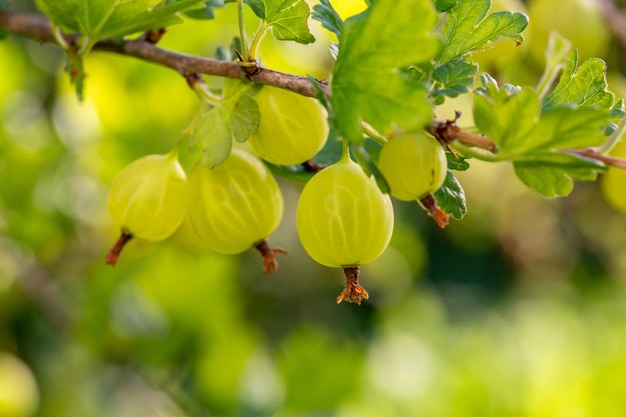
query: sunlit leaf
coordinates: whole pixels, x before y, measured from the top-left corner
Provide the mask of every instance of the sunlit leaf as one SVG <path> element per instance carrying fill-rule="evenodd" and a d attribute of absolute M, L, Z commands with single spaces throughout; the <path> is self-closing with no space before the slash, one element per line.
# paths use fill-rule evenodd
<path fill-rule="evenodd" d="M 431 59 L 439 47 L 437 39 L 429 33 L 437 21 L 432 2 L 425 0 L 378 0 L 366 11 L 345 21 L 340 41 L 341 46 L 331 81 L 331 101 L 340 133 L 354 143 L 362 142 L 361 123 L 364 120 L 380 132 L 388 132 L 394 125 L 408 130 L 421 128 L 433 117 L 425 86 L 421 83 L 409 80 L 398 71 L 400 67 Z"/>
<path fill-rule="evenodd" d="M 194 19 L 199 19 L 203 20 L 215 18 L 215 13 L 213 9 L 216 7 L 223 7 L 225 3 L 221 0 L 209 0 L 201 4 L 199 8 L 194 8 L 183 13 L 187 16 Z"/>
<path fill-rule="evenodd" d="M 531 152 L 556 150 L 566 148 L 581 148 L 600 145 L 605 139 L 603 129 L 608 123 L 610 115 L 609 111 L 594 107 L 557 107 L 540 114 L 539 100 L 535 92 L 529 89 L 524 89 L 519 93 L 513 96 L 507 102 L 497 103 L 484 95 L 476 95 L 474 101 L 474 119 L 479 130 L 498 145 L 499 155 L 502 159 L 515 159 L 520 155 Z"/>
<path fill-rule="evenodd" d="M 232 146 L 232 132 L 230 126 L 230 119 L 228 113 L 220 108 L 216 107 L 204 114 L 198 122 L 194 130 L 190 139 L 190 146 L 192 150 L 203 149 L 202 158 L 202 162 L 210 168 L 212 168 L 222 163 L 230 154 Z"/>
<path fill-rule="evenodd" d="M 451 9 L 452 8 L 457 4 L 459 0 L 435 0 L 435 2 L 436 8 L 438 12 L 445 12 Z"/>
<path fill-rule="evenodd" d="M 595 180 L 599 171 L 603 171 L 605 168 L 603 164 L 597 161 L 566 154 L 564 153 L 551 153 L 549 154 L 540 154 L 528 155 L 526 161 L 515 161 L 514 166 L 516 175 L 525 185 L 546 197 L 556 197 L 568 195 L 573 189 L 573 180 Z"/>
<path fill-rule="evenodd" d="M 478 66 L 474 64 L 461 59 L 450 61 L 436 68 L 432 74 L 433 80 L 436 83 L 433 92 L 434 95 L 444 95 L 450 97 L 456 97 L 461 94 L 468 93 L 473 85 L 475 76 L 478 70 Z"/>
<path fill-rule="evenodd" d="M 444 46 L 438 57 L 438 62 L 447 62 L 470 52 L 483 49 L 502 39 L 511 39 L 519 43 L 523 42 L 523 37 L 520 33 L 528 26 L 528 17 L 522 12 L 499 11 L 486 16 L 491 5 L 491 0 L 461 0 L 451 9 L 447 13 L 447 19 L 442 33 Z"/>
<path fill-rule="evenodd" d="M 180 11 L 188 10 L 200 4 L 203 0 L 183 0 L 163 2 L 159 0 L 137 0 L 133 1 L 111 0 L 37 0 L 37 6 L 56 24 L 61 26 L 65 31 L 80 32 L 85 38 L 86 45 L 92 45 L 102 38 L 117 37 L 166 26 L 182 21 L 175 14 Z"/>
<path fill-rule="evenodd" d="M 332 6 L 329 0 L 321 0 L 320 4 L 313 5 L 313 9 L 312 18 L 320 22 L 324 28 L 332 32 L 340 39 L 343 21 L 339 15 Z"/>
<path fill-rule="evenodd" d="M 246 141 L 248 137 L 257 131 L 260 123 L 260 115 L 257 103 L 250 97 L 245 95 L 240 97 L 236 105 L 230 114 L 230 126 L 233 138 L 240 143 Z"/>
<path fill-rule="evenodd" d="M 598 58 L 593 58 L 584 62 L 578 68 L 578 56 L 576 50 L 570 54 L 568 62 L 563 71 L 558 84 L 554 89 L 545 99 L 541 110 L 546 111 L 558 106 L 569 106 L 573 105 L 590 106 L 596 105 L 602 108 L 609 109 L 613 106 L 615 99 L 615 95 L 608 90 L 608 84 L 606 78 L 606 65 L 604 61 Z"/>
<path fill-rule="evenodd" d="M 225 81 L 222 100 L 203 115 L 197 123 L 189 141 L 189 149 L 193 152 L 203 149 L 202 161 L 210 168 L 221 164 L 230 154 L 233 139 L 239 142 L 245 142 L 249 136 L 257 131 L 260 121 L 260 115 L 257 104 L 250 96 L 260 89 L 260 85 L 242 82 L 234 79 L 229 79 Z"/>
<path fill-rule="evenodd" d="M 274 35 L 278 40 L 292 40 L 302 44 L 306 44 L 314 42 L 315 38 L 310 32 L 308 26 L 308 19 L 310 12 L 308 4 L 303 0 L 246 0 L 246 2 L 258 17 L 264 20 L 264 26 L 271 27 Z"/>
<path fill-rule="evenodd" d="M 479 130 L 497 144 L 499 158 L 513 161 L 517 176 L 529 187 L 548 197 L 568 195 L 573 188 L 573 179 L 584 180 L 594 180 L 598 170 L 603 168 L 602 163 L 557 151 L 572 149 L 581 149 L 602 144 L 606 139 L 604 131 L 610 120 L 610 110 L 598 107 L 581 106 L 553 107 L 541 113 L 537 93 L 529 89 L 522 89 L 518 94 L 503 96 L 497 92 L 490 91 L 499 101 L 493 100 L 489 94 L 476 94 L 474 102 L 474 119 Z"/>

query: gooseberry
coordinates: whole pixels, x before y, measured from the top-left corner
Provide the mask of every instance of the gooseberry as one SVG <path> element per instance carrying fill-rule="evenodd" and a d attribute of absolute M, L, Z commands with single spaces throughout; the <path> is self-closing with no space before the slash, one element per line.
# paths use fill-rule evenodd
<path fill-rule="evenodd" d="M 605 56 L 610 45 L 611 35 L 602 14 L 600 3 L 594 0 L 532 0 L 529 5 L 529 18 L 530 22 L 528 29 L 532 44 L 529 50 L 537 62 L 545 62 L 544 52 L 551 32 L 556 31 L 571 41 L 574 47 L 578 49 L 581 60 L 599 56 Z"/>
<path fill-rule="evenodd" d="M 38 407 L 40 397 L 39 392 L 35 378 L 30 368 L 18 358 L 10 354 L 6 353 L 0 352 L 0 416 L 5 417 L 25 417 L 32 416 Z"/>
<path fill-rule="evenodd" d="M 367 176 L 358 164 L 350 160 L 346 149 L 341 160 L 315 174 L 302 191 L 297 208 L 296 220 L 299 237 L 306 252 L 317 262 L 326 266 L 343 268 L 346 276 L 346 288 L 338 298 L 338 302 L 344 300 L 360 303 L 362 298 L 368 298 L 368 293 L 358 284 L 358 266 L 373 261 L 381 255 L 388 245 L 392 234 L 394 219 L 392 205 L 389 196 L 381 192 L 373 178 Z"/>
<path fill-rule="evenodd" d="M 411 201 L 418 200 L 435 191 L 442 185 L 446 177 L 447 169 L 447 163 L 444 149 L 436 139 L 424 133 L 412 133 L 406 132 L 394 136 L 383 146 L 379 160 L 378 167 L 390 186 L 392 196 L 403 201 Z"/>
<path fill-rule="evenodd" d="M 233 148 L 229 157 L 221 164 L 211 169 L 200 162 L 194 168 L 190 176 L 188 197 L 187 201 L 189 217 L 197 234 L 215 251 L 224 254 L 235 254 L 243 252 L 254 245 L 265 258 L 264 270 L 269 273 L 279 267 L 273 255 L 286 252 L 280 249 L 270 249 L 265 240 L 279 225 L 283 212 L 283 199 L 278 184 L 267 167 L 255 156 L 241 148 Z"/>
<path fill-rule="evenodd" d="M 108 199 L 108 207 L 111 217 L 122 228 L 122 234 L 118 242 L 107 256 L 107 263 L 115 265 L 122 249 L 131 237 L 137 237 L 152 241 L 162 240 L 172 235 L 182 222 L 185 214 L 185 207 L 184 198 L 186 194 L 187 180 L 186 175 L 178 160 L 178 150 L 176 149 L 165 155 L 149 155 L 136 160 L 123 169 L 113 181 L 109 190 Z"/>
<path fill-rule="evenodd" d="M 287 165 L 300 164 L 313 158 L 325 144 L 328 134 L 328 128 L 325 109 L 315 100 L 289 91 L 274 87 L 266 86 L 253 97 L 257 102 L 261 116 L 259 127 L 257 132 L 250 136 L 248 141 L 257 155 L 267 161 L 279 165 Z"/>

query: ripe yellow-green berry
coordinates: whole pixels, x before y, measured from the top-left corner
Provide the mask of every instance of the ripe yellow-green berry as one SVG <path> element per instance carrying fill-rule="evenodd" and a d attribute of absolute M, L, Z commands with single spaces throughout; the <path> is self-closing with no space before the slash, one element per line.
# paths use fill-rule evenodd
<path fill-rule="evenodd" d="M 267 161 L 279 165 L 290 165 L 303 163 L 313 158 L 325 144 L 328 134 L 328 127 L 325 110 L 315 99 L 302 96 L 289 91 L 274 87 L 266 86 L 253 97 L 257 102 L 261 116 L 258 131 L 249 138 L 249 142 L 257 155 Z"/>
<path fill-rule="evenodd" d="M 359 165 L 350 160 L 346 149 L 342 160 L 318 172 L 304 187 L 297 208 L 297 228 L 303 247 L 314 260 L 325 266 L 344 268 L 347 282 L 346 289 L 339 297 L 338 301 L 346 300 L 360 303 L 361 298 L 368 298 L 367 292 L 358 283 L 358 266 L 373 261 L 381 255 L 388 245 L 392 234 L 394 219 L 392 205 L 389 196 L 381 192 L 373 178 L 367 176 Z"/>

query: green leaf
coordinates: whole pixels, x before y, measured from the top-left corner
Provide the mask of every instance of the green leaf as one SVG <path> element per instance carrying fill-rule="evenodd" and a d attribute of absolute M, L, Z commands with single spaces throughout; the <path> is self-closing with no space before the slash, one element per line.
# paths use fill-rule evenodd
<path fill-rule="evenodd" d="M 442 34 L 444 46 L 438 57 L 438 61 L 444 63 L 471 52 L 490 47 L 493 43 L 505 39 L 511 39 L 519 43 L 523 43 L 523 36 L 519 34 L 528 26 L 528 18 L 524 13 L 518 12 L 502 11 L 493 13 L 487 16 L 487 12 L 491 6 L 491 0 L 460 0 L 448 13 L 448 18 L 444 26 Z"/>
<path fill-rule="evenodd" d="M 175 14 L 180 11 L 192 9 L 202 2 L 202 0 L 183 0 L 162 2 L 157 0 L 37 0 L 37 4 L 43 12 L 47 14 L 54 23 L 61 26 L 65 31 L 78 32 L 84 35 L 87 49 L 101 39 L 122 36 L 151 29 L 167 26 L 182 21 Z"/>
<path fill-rule="evenodd" d="M 119 5 L 99 33 L 99 38 L 121 37 L 127 35 L 152 29 L 163 27 L 183 22 L 175 13 L 192 9 L 202 2 L 197 0 L 179 0 L 147 9 L 144 7 L 155 1 L 153 0 L 144 0 L 128 2 L 124 3 L 118 0 Z M 141 3 L 144 3 L 143 8 Z"/>
<path fill-rule="evenodd" d="M 475 93 L 489 98 L 498 103 L 503 103 L 508 101 L 512 97 L 520 92 L 522 88 L 516 85 L 506 84 L 501 88 L 498 85 L 497 81 L 490 75 L 484 72 L 481 76 L 481 86 L 476 89 Z"/>
<path fill-rule="evenodd" d="M 185 16 L 195 19 L 203 20 L 214 19 L 215 17 L 215 13 L 213 9 L 216 7 L 223 7 L 225 3 L 221 0 L 209 0 L 202 3 L 201 7 L 192 9 L 184 12 Z"/>
<path fill-rule="evenodd" d="M 260 115 L 257 103 L 251 97 L 243 95 L 238 101 L 236 106 L 232 110 L 230 117 L 230 128 L 234 139 L 241 143 L 246 141 L 248 137 L 257 131 L 260 123 Z"/>
<path fill-rule="evenodd" d="M 438 12 L 445 12 L 449 10 L 455 6 L 457 4 L 459 0 L 435 0 L 435 5 Z"/>
<path fill-rule="evenodd" d="M 83 66 L 83 58 L 97 42 L 105 38 L 115 38 L 138 32 L 167 26 L 182 21 L 175 13 L 197 6 L 203 0 L 55 0 L 35 0 L 39 9 L 47 15 L 53 23 L 64 31 L 77 32 L 82 35 L 79 41 L 79 50 L 67 50 L 68 62 L 68 71 L 73 84 L 75 84 L 78 97 L 82 98 L 83 86 L 86 75 Z"/>
<path fill-rule="evenodd" d="M 260 120 L 260 115 L 257 103 L 250 97 L 260 89 L 260 85 L 242 82 L 234 79 L 226 79 L 224 86 L 222 100 L 217 105 L 201 116 L 189 140 L 189 148 L 192 153 L 202 149 L 203 153 L 202 160 L 208 167 L 212 168 L 220 164 L 229 156 L 233 140 L 240 142 L 245 142 L 251 134 L 257 131 Z"/>
<path fill-rule="evenodd" d="M 306 44 L 314 42 L 315 38 L 310 32 L 308 26 L 308 19 L 310 12 L 308 4 L 303 0 L 246 0 L 246 2 L 258 17 L 264 20 L 263 25 L 267 28 L 271 28 L 276 39 L 281 40 L 292 40 L 302 44 Z"/>
<path fill-rule="evenodd" d="M 616 101 L 616 102 L 611 109 L 610 114 L 611 114 L 611 118 L 615 118 L 620 119 L 626 115 L 626 113 L 624 109 L 624 99 L 622 98 Z"/>
<path fill-rule="evenodd" d="M 464 217 L 467 212 L 466 199 L 464 191 L 462 187 L 454 175 L 448 170 L 444 183 L 433 195 L 440 209 L 454 218 L 460 220 Z"/>
<path fill-rule="evenodd" d="M 598 170 L 604 169 L 604 165 L 600 162 L 564 152 L 568 149 L 579 149 L 600 145 L 606 140 L 605 131 L 611 116 L 611 109 L 594 106 L 578 106 L 574 103 L 568 106 L 554 107 L 541 112 L 537 93 L 529 89 L 522 89 L 518 94 L 502 95 L 493 83 L 486 83 L 483 94 L 476 94 L 474 102 L 474 120 L 481 133 L 485 134 L 498 145 L 497 158 L 501 160 L 508 159 L 513 160 L 515 171 L 519 179 L 529 187 L 548 197 L 564 196 L 573 190 L 573 180 L 594 180 Z"/>
<path fill-rule="evenodd" d="M 435 69 L 432 76 L 435 83 L 433 91 L 434 96 L 444 95 L 450 97 L 456 97 L 462 94 L 468 93 L 474 83 L 474 78 L 478 70 L 478 65 L 472 63 L 461 59 L 457 59 L 445 63 Z"/>
<path fill-rule="evenodd" d="M 447 163 L 447 167 L 449 170 L 464 171 L 468 170 L 470 168 L 470 164 L 467 161 L 467 159 L 459 155 L 456 155 L 449 151 L 446 151 Z"/>
<path fill-rule="evenodd" d="M 563 71 L 559 82 L 555 88 L 545 99 L 542 107 L 542 111 L 546 111 L 559 106 L 569 106 L 573 104 L 584 106 L 596 106 L 606 109 L 610 109 L 613 105 L 615 101 L 615 95 L 608 90 L 608 84 L 606 78 L 606 65 L 604 61 L 598 58 L 593 58 L 586 61 L 578 68 L 578 56 L 576 50 L 570 54 L 568 62 Z"/>
<path fill-rule="evenodd" d="M 526 140 L 533 130 L 539 116 L 539 102 L 535 93 L 529 89 L 524 89 L 507 101 L 501 102 L 496 102 L 492 98 L 477 94 L 474 98 L 474 120 L 480 132 L 488 137 L 498 145 L 500 159 L 508 159 L 531 148 Z"/>
<path fill-rule="evenodd" d="M 606 138 L 603 131 L 609 120 L 609 112 L 600 108 L 590 107 L 580 107 L 576 108 L 560 107 L 542 113 L 538 123 L 532 133 L 526 140 L 532 147 L 533 151 L 542 150 L 546 151 L 570 148 L 585 148 L 602 144 Z"/>
<path fill-rule="evenodd" d="M 600 145 L 605 139 L 603 130 L 608 124 L 610 115 L 609 111 L 593 107 L 560 107 L 549 110 L 540 115 L 539 100 L 535 92 L 529 89 L 524 89 L 506 101 L 498 104 L 484 95 L 476 95 L 474 102 L 474 120 L 481 133 L 485 134 L 498 145 L 499 159 L 518 159 L 526 153 L 539 152 L 549 152 L 553 150 L 569 148 L 581 148 Z"/>
<path fill-rule="evenodd" d="M 546 71 L 549 73 L 555 70 L 560 70 L 568 59 L 568 56 L 572 48 L 572 44 L 570 40 L 562 36 L 559 32 L 554 31 L 550 33 L 548 41 L 548 46 L 545 52 L 546 66 Z"/>
<path fill-rule="evenodd" d="M 390 193 L 391 190 L 387 181 L 382 174 L 375 163 L 375 161 L 370 154 L 365 148 L 364 146 L 353 146 L 351 149 L 351 153 L 354 157 L 356 161 L 361 167 L 368 176 L 374 176 L 376 182 L 380 190 L 384 193 Z"/>
<path fill-rule="evenodd" d="M 329 0 L 321 0 L 321 4 L 317 4 L 313 6 L 312 18 L 317 21 L 321 22 L 322 26 L 328 30 L 332 32 L 339 38 L 340 38 L 343 25 L 343 21 L 339 15 L 332 6 Z"/>
<path fill-rule="evenodd" d="M 202 158 L 202 163 L 211 168 L 221 164 L 229 156 L 232 146 L 232 133 L 230 127 L 230 122 L 228 113 L 219 107 L 215 107 L 203 115 L 198 122 L 190 138 L 190 151 L 197 151 L 201 147 L 203 151 Z"/>
<path fill-rule="evenodd" d="M 595 180 L 598 172 L 604 170 L 605 166 L 598 161 L 564 153 L 552 153 L 548 154 L 542 154 L 528 155 L 525 160 L 515 161 L 514 166 L 515 172 L 518 177 L 525 185 L 546 197 L 555 197 L 568 195 L 573 189 L 573 180 Z"/>
<path fill-rule="evenodd" d="M 362 143 L 361 122 L 364 120 L 381 133 L 389 132 L 394 125 L 408 130 L 421 129 L 432 117 L 432 111 L 424 84 L 409 80 L 400 73 L 398 68 L 431 59 L 438 49 L 438 41 L 428 31 L 437 23 L 431 0 L 377 0 L 367 11 L 349 19 L 344 24 L 340 41 L 341 46 L 331 80 L 331 103 L 335 113 L 336 122 L 341 135 L 355 143 Z"/>

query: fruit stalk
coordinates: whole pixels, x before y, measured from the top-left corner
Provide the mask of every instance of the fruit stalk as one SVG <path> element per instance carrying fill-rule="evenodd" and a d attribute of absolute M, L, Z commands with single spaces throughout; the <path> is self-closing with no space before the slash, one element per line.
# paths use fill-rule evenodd
<path fill-rule="evenodd" d="M 127 243 L 131 240 L 133 236 L 129 233 L 123 231 L 114 246 L 111 248 L 106 257 L 106 263 L 113 266 L 117 264 L 120 255 L 123 249 Z"/>
<path fill-rule="evenodd" d="M 362 299 L 368 299 L 370 294 L 358 283 L 359 271 L 359 267 L 344 267 L 343 269 L 346 282 L 346 287 L 338 297 L 337 300 L 337 305 L 343 301 L 353 302 L 359 305 L 361 304 Z"/>
<path fill-rule="evenodd" d="M 277 254 L 287 255 L 287 251 L 283 249 L 279 248 L 270 248 L 267 239 L 265 239 L 253 245 L 264 259 L 264 264 L 263 268 L 265 273 L 270 273 L 279 269 L 279 265 L 276 259 Z"/>

